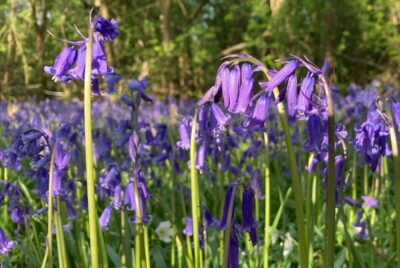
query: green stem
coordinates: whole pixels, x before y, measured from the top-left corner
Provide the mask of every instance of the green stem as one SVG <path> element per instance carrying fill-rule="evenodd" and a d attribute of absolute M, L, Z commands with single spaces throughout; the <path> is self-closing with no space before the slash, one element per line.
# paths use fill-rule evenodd
<path fill-rule="evenodd" d="M 302 268 L 308 268 L 308 251 L 307 240 L 304 223 L 303 196 L 300 177 L 295 155 L 291 139 L 291 135 L 288 124 L 286 111 L 283 103 L 279 102 L 277 105 L 279 119 L 284 134 L 291 177 L 292 177 L 292 186 L 294 197 L 295 204 L 296 222 L 300 252 L 300 263 Z M 266 77 L 270 80 L 271 78 L 268 73 L 268 69 L 258 60 L 252 57 L 247 57 L 242 59 L 236 59 L 236 61 L 247 61 L 252 63 L 258 66 L 262 66 L 262 71 Z M 275 88 L 273 92 L 275 99 L 278 99 L 279 93 L 279 89 Z"/>
<path fill-rule="evenodd" d="M 122 253 L 121 260 L 122 267 L 126 267 L 129 268 L 133 267 L 132 260 L 130 238 L 129 226 L 127 224 L 128 222 L 125 211 L 122 207 L 121 212 L 121 236 L 123 245 L 123 249 Z"/>
<path fill-rule="evenodd" d="M 57 208 L 55 212 L 55 221 L 56 235 L 57 243 L 58 247 L 57 248 L 59 260 L 59 264 L 61 268 L 67 268 L 68 266 L 68 260 L 66 250 L 64 235 L 63 224 L 62 226 L 61 209 L 61 205 L 60 200 L 57 196 L 56 200 Z"/>
<path fill-rule="evenodd" d="M 89 36 L 86 45 L 86 62 L 85 69 L 84 92 L 84 119 L 85 145 L 86 167 L 87 192 L 88 204 L 88 213 L 90 245 L 91 261 L 92 268 L 99 268 L 99 252 L 98 248 L 97 225 L 98 218 L 96 210 L 95 189 L 95 184 L 93 166 L 93 149 L 92 140 L 91 95 L 91 82 L 92 60 L 93 36 L 93 29 L 89 21 Z"/>
<path fill-rule="evenodd" d="M 325 256 L 324 267 L 331 268 L 329 267 L 334 267 L 335 243 L 335 208 L 336 204 L 335 199 L 336 178 L 335 177 L 335 129 L 334 108 L 333 101 L 330 88 L 324 76 L 321 76 L 322 81 L 328 106 L 327 108 L 328 120 L 328 142 L 329 146 L 328 157 L 328 178 L 326 190 L 326 227 L 325 232 L 326 236 L 325 245 Z"/>
<path fill-rule="evenodd" d="M 143 217 L 141 208 L 142 206 L 139 196 L 138 181 L 137 183 L 138 178 L 136 174 L 134 174 L 135 178 L 134 178 L 133 182 L 135 197 L 136 210 L 135 210 L 137 218 L 137 220 L 135 228 L 135 252 L 136 264 L 140 266 L 134 266 L 136 267 L 140 267 L 147 268 L 146 252 L 144 239 L 145 235 L 144 232 Z"/>
<path fill-rule="evenodd" d="M 224 253 L 223 264 L 223 268 L 228 268 L 229 260 L 229 250 L 231 236 L 232 222 L 233 212 L 235 200 L 237 186 L 236 182 L 233 186 L 231 197 L 229 201 L 229 204 L 227 218 L 225 234 L 224 241 Z"/>
<path fill-rule="evenodd" d="M 200 213 L 199 190 L 198 176 L 196 168 L 196 141 L 197 115 L 197 111 L 196 111 L 192 121 L 191 139 L 190 152 L 190 159 L 191 167 L 190 171 L 191 175 L 191 196 L 192 210 L 193 230 L 194 250 L 194 254 L 195 268 L 201 268 L 201 257 L 199 239 L 199 231 Z"/>
<path fill-rule="evenodd" d="M 48 214 L 47 235 L 47 245 L 45 255 L 41 266 L 42 268 L 46 267 L 47 261 L 48 258 L 49 260 L 49 267 L 52 267 L 52 240 L 53 236 L 52 232 L 53 222 L 53 190 L 54 172 L 55 152 L 57 147 L 57 143 L 56 143 L 52 151 L 51 156 L 49 172 L 49 180 L 48 201 Z"/>
<path fill-rule="evenodd" d="M 269 144 L 268 133 L 264 132 L 264 136 L 265 156 L 265 161 L 264 166 L 265 164 L 265 218 L 264 241 L 265 239 L 264 252 L 263 256 L 264 258 L 264 268 L 268 268 L 269 266 L 269 256 L 270 234 L 270 179 L 269 158 Z"/>
<path fill-rule="evenodd" d="M 307 232 L 306 232 L 309 250 L 309 263 L 312 263 L 313 248 L 312 237 L 313 226 L 312 213 L 312 192 L 314 175 L 310 172 L 307 176 L 306 187 L 306 194 L 305 192 L 306 198 L 306 216 Z M 309 166 L 314 157 L 314 153 L 310 154 L 308 165 L 309 163 Z"/>
<path fill-rule="evenodd" d="M 397 260 L 397 267 L 400 267 L 400 159 L 398 149 L 397 137 L 395 128 L 393 123 L 389 128 L 390 137 L 393 161 L 394 181 L 395 187 L 394 188 L 395 193 L 396 215 L 396 243 L 397 241 L 396 250 L 397 254 L 396 255 L 398 259 Z"/>

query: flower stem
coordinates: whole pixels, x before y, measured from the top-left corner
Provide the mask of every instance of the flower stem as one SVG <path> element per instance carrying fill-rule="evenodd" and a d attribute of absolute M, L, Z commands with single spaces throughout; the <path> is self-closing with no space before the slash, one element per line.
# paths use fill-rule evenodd
<path fill-rule="evenodd" d="M 235 200 L 237 185 L 239 184 L 235 183 L 234 183 L 231 196 L 229 203 L 227 218 L 225 234 L 224 241 L 224 253 L 223 264 L 223 268 L 228 268 L 229 262 L 229 248 L 231 236 L 232 222 L 233 212 Z"/>
<path fill-rule="evenodd" d="M 269 159 L 269 144 L 268 133 L 264 131 L 264 135 L 265 157 L 264 163 L 265 167 L 265 221 L 264 238 L 265 242 L 264 247 L 264 268 L 268 268 L 269 266 L 269 256 L 270 234 L 270 180 Z"/>
<path fill-rule="evenodd" d="M 134 174 L 135 177 L 133 181 L 135 202 L 136 206 L 136 210 L 135 210 L 137 218 L 137 220 L 135 228 L 135 256 L 136 266 L 134 267 L 140 267 L 147 268 L 146 252 L 144 239 L 145 237 L 143 221 L 142 208 L 142 203 L 140 202 L 144 201 L 140 199 L 139 193 L 138 182 L 138 178 L 137 174 Z"/>
<path fill-rule="evenodd" d="M 55 224 L 56 232 L 57 248 L 59 261 L 59 265 L 61 268 L 65 268 L 69 267 L 67 262 L 68 260 L 66 252 L 66 248 L 65 244 L 64 233 L 62 222 L 61 213 L 61 205 L 59 197 L 56 197 L 56 202 L 57 208 L 55 212 Z"/>
<path fill-rule="evenodd" d="M 195 161 L 196 153 L 196 141 L 197 115 L 197 111 L 196 111 L 192 121 L 191 139 L 190 150 L 190 161 L 191 165 L 190 169 L 191 177 L 191 194 L 192 212 L 193 228 L 194 250 L 194 258 L 195 268 L 201 268 L 201 259 L 199 237 L 200 208 L 199 195 L 199 191 L 198 176 L 196 168 L 196 159 Z"/>
<path fill-rule="evenodd" d="M 390 126 L 389 129 L 392 153 L 393 160 L 394 182 L 395 186 L 394 189 L 395 193 L 396 215 L 396 250 L 397 254 L 396 255 L 398 259 L 397 260 L 397 267 L 400 267 L 400 159 L 398 149 L 397 137 L 395 128 L 393 120 L 391 120 L 393 125 Z M 392 116 L 389 117 L 393 118 Z"/>
<path fill-rule="evenodd" d="M 48 231 L 47 236 L 47 245 L 45 255 L 41 266 L 42 268 L 46 267 L 47 261 L 48 258 L 49 260 L 49 267 L 52 267 L 52 240 L 53 236 L 52 232 L 53 222 L 53 190 L 54 172 L 55 154 L 57 143 L 56 144 L 53 150 L 49 147 L 50 152 L 51 150 L 51 156 L 49 172 L 49 179 L 48 200 L 48 222 L 47 227 Z"/>
<path fill-rule="evenodd" d="M 123 248 L 121 259 L 122 267 L 126 267 L 129 268 L 133 267 L 132 260 L 131 248 L 130 239 L 130 235 L 127 217 L 126 212 L 123 207 L 121 210 L 121 236 L 122 240 Z"/>
<path fill-rule="evenodd" d="M 336 185 L 335 172 L 335 131 L 334 110 L 333 101 L 330 88 L 324 76 L 321 76 L 324 90 L 328 105 L 327 109 L 328 119 L 328 142 L 329 146 L 328 157 L 328 180 L 326 190 L 326 226 L 325 233 L 326 237 L 325 244 L 325 256 L 324 267 L 334 267 L 335 243 L 335 208 L 336 204 L 335 199 L 335 189 Z"/>
<path fill-rule="evenodd" d="M 298 239 L 300 251 L 300 263 L 302 268 L 308 268 L 308 244 L 306 235 L 305 230 L 304 221 L 303 196 L 301 182 L 299 175 L 299 171 L 297 165 L 296 158 L 293 147 L 291 139 L 291 134 L 289 128 L 286 111 L 284 106 L 282 102 L 279 102 L 277 105 L 279 120 L 284 134 L 287 153 L 288 158 L 289 162 L 290 173 L 292 178 L 292 187 L 294 196 L 296 217 L 296 222 L 298 235 Z M 268 69 L 258 60 L 252 57 L 247 57 L 242 59 L 237 59 L 237 61 L 247 61 L 252 63 L 258 66 L 262 66 L 262 71 L 269 80 L 271 78 L 268 73 Z M 275 88 L 273 92 L 275 99 L 278 99 L 279 93 L 279 89 Z"/>
<path fill-rule="evenodd" d="M 85 69 L 84 92 L 84 121 L 85 143 L 86 171 L 87 188 L 88 208 L 89 233 L 90 241 L 91 264 L 93 268 L 99 268 L 99 252 L 98 248 L 97 225 L 98 219 L 96 209 L 95 190 L 95 186 L 93 166 L 93 149 L 92 140 L 91 95 L 91 82 L 92 60 L 93 36 L 93 29 L 89 22 L 89 36 L 86 45 L 86 60 Z"/>

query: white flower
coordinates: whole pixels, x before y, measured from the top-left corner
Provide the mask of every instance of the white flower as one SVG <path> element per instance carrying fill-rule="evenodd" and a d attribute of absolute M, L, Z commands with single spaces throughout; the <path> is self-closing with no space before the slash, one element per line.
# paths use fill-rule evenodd
<path fill-rule="evenodd" d="M 292 252 L 293 248 L 293 239 L 290 234 L 291 233 L 286 233 L 284 242 L 283 243 L 283 256 L 286 257 Z"/>
<path fill-rule="evenodd" d="M 279 232 L 271 226 L 269 227 L 270 237 L 270 243 L 271 245 L 275 245 L 278 240 L 279 236 Z"/>
<path fill-rule="evenodd" d="M 172 225 L 170 221 L 163 221 L 162 223 L 161 221 L 156 229 L 156 232 L 160 240 L 161 240 L 167 243 L 170 243 L 173 235 L 174 233 L 174 229 L 173 231 Z"/>

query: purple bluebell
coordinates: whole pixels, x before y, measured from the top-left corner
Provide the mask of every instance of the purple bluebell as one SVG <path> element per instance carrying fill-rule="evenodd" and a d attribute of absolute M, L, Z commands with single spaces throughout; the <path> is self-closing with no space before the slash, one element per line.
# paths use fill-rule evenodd
<path fill-rule="evenodd" d="M 225 108 L 229 108 L 230 104 L 230 72 L 228 68 L 229 67 L 224 66 L 222 70 L 220 72 L 220 76 L 222 91 L 223 100 Z"/>
<path fill-rule="evenodd" d="M 297 79 L 296 75 L 293 75 L 289 77 L 286 89 L 287 99 L 288 114 L 291 116 L 294 116 L 296 110 L 295 108 L 297 104 Z"/>
<path fill-rule="evenodd" d="M 4 255 L 9 253 L 16 245 L 16 241 L 10 241 L 6 235 L 3 229 L 1 227 L 0 229 L 0 255 Z"/>
<path fill-rule="evenodd" d="M 62 143 L 58 143 L 56 149 L 55 158 L 55 162 L 57 169 L 62 170 L 66 169 L 66 168 L 71 160 L 72 154 L 65 149 L 63 144 Z"/>
<path fill-rule="evenodd" d="M 207 148 L 206 144 L 202 143 L 198 148 L 196 152 L 195 161 L 196 161 L 195 163 L 196 169 L 200 171 L 201 172 L 207 171 L 208 169 L 206 165 L 207 149 Z"/>
<path fill-rule="evenodd" d="M 251 123 L 251 124 L 258 125 L 263 125 L 265 122 L 267 118 L 269 108 L 270 104 L 270 100 L 266 95 L 262 95 L 257 101 L 256 103 L 250 119 Z"/>
<path fill-rule="evenodd" d="M 356 135 L 352 143 L 357 153 L 363 155 L 366 163 L 370 165 L 371 168 L 375 173 L 378 169 L 381 157 L 384 156 L 390 155 L 391 153 L 387 139 L 389 135 L 389 127 L 386 119 L 376 110 L 372 109 L 369 114 L 366 121 L 359 126 L 355 126 L 355 131 Z"/>
<path fill-rule="evenodd" d="M 303 113 L 310 110 L 311 108 L 311 99 L 314 88 L 315 79 L 314 78 L 309 72 L 306 77 L 303 80 L 301 84 L 297 105 L 296 109 Z"/>
<path fill-rule="evenodd" d="M 145 90 L 148 86 L 148 77 L 146 76 L 141 79 L 134 79 L 129 81 L 128 84 L 129 89 L 134 92 L 137 91 L 142 99 L 147 102 L 151 102 L 153 101 L 150 97 L 145 94 Z"/>
<path fill-rule="evenodd" d="M 230 72 L 229 79 L 229 105 L 228 110 L 232 112 L 235 111 L 239 92 L 240 79 L 240 75 L 241 71 L 239 66 L 236 64 Z"/>
<path fill-rule="evenodd" d="M 225 199 L 224 201 L 223 212 L 220 222 L 219 220 L 219 224 L 218 228 L 221 229 L 225 229 L 228 219 L 228 212 L 232 196 L 232 194 L 236 194 L 232 191 L 236 191 L 236 188 L 237 182 L 235 182 L 228 186 L 228 187 L 226 191 Z M 232 218 L 234 218 L 234 214 L 232 214 Z M 232 212 L 232 213 L 234 212 L 234 208 Z"/>
<path fill-rule="evenodd" d="M 257 244 L 257 236 L 256 231 L 258 224 L 258 223 L 255 219 L 253 214 L 254 204 L 254 196 L 253 192 L 251 188 L 247 186 L 245 186 L 242 197 L 242 227 L 245 231 L 249 233 L 253 246 Z"/>
<path fill-rule="evenodd" d="M 86 45 L 82 45 L 78 50 L 77 54 L 76 63 L 75 67 L 69 71 L 69 73 L 74 79 L 79 80 L 84 80 L 84 76 L 86 59 Z"/>
<path fill-rule="evenodd" d="M 299 61 L 294 59 L 295 60 L 291 60 L 284 65 L 268 82 L 266 86 L 265 91 L 269 93 L 272 92 L 273 89 L 277 87 L 282 83 L 295 72 L 298 67 Z"/>
<path fill-rule="evenodd" d="M 367 195 L 363 196 L 362 195 L 363 202 L 364 200 L 363 206 L 366 207 L 377 207 L 379 203 L 377 199 L 371 196 L 365 196 Z"/>
<path fill-rule="evenodd" d="M 186 222 L 185 229 L 184 227 L 183 233 L 187 236 L 192 236 L 193 234 L 193 221 L 192 217 L 187 217 Z"/>
<path fill-rule="evenodd" d="M 304 148 L 308 151 L 317 151 L 321 150 L 321 147 L 324 140 L 325 131 L 323 122 L 319 115 L 320 114 L 312 113 L 308 118 L 307 123 L 307 127 L 308 137 L 304 145 Z"/>
<path fill-rule="evenodd" d="M 368 234 L 366 222 L 365 220 L 362 220 L 363 216 L 363 211 L 359 211 L 357 214 L 357 216 L 355 224 L 353 225 L 356 229 L 357 234 L 359 238 L 364 240 L 367 239 L 368 239 Z"/>
<path fill-rule="evenodd" d="M 122 76 L 116 73 L 110 73 L 104 75 L 104 81 L 105 81 L 107 86 L 106 89 L 106 93 L 111 94 L 116 92 L 116 85 L 122 78 Z"/>
<path fill-rule="evenodd" d="M 211 114 L 216 121 L 217 123 L 218 128 L 217 132 L 225 127 L 228 123 L 230 119 L 230 115 L 228 114 L 224 114 L 224 113 L 220 107 L 216 104 L 215 103 L 211 103 Z"/>
<path fill-rule="evenodd" d="M 114 189 L 113 197 L 113 201 L 112 203 L 114 208 L 119 210 L 120 209 L 121 209 L 123 205 L 122 198 L 122 193 L 121 184 L 118 184 Z"/>
<path fill-rule="evenodd" d="M 108 69 L 105 52 L 104 45 L 100 40 L 95 39 L 93 42 L 93 49 L 92 54 L 93 58 L 92 63 L 92 75 L 104 75 L 108 73 Z"/>
<path fill-rule="evenodd" d="M 183 149 L 188 150 L 190 147 L 191 126 L 192 119 L 188 117 L 184 117 L 180 123 L 179 126 L 179 131 L 180 141 L 177 142 L 177 146 Z"/>
<path fill-rule="evenodd" d="M 239 94 L 236 107 L 235 112 L 243 114 L 246 112 L 247 108 L 250 103 L 254 86 L 254 81 L 251 79 L 243 79 L 244 74 L 243 73 L 243 65 L 242 68 L 242 80 L 239 91 Z"/>
<path fill-rule="evenodd" d="M 228 268 L 238 268 L 239 266 L 239 243 L 237 235 L 237 230 L 236 232 L 235 228 L 232 228 L 230 235 L 229 246 Z"/>
<path fill-rule="evenodd" d="M 101 34 L 100 39 L 105 40 L 113 40 L 118 37 L 119 33 L 118 28 L 117 30 L 118 24 L 118 23 L 115 19 L 111 19 L 111 21 L 108 20 L 100 16 L 93 21 L 94 29 L 97 32 Z"/>
<path fill-rule="evenodd" d="M 121 181 L 121 176 L 119 170 L 119 168 L 115 165 L 109 165 L 106 170 L 101 171 L 99 180 L 100 184 L 101 187 L 105 189 L 114 189 Z"/>
<path fill-rule="evenodd" d="M 76 58 L 77 56 L 77 52 L 74 47 L 67 46 L 66 48 L 65 46 L 55 60 L 54 65 L 53 67 L 49 66 L 45 66 L 44 69 L 45 72 L 51 74 L 56 82 L 58 81 L 66 83 L 67 82 L 71 81 L 71 80 L 67 73 L 70 68 L 72 68 L 75 63 Z"/>
<path fill-rule="evenodd" d="M 103 211 L 100 217 L 99 218 L 99 223 L 100 227 L 104 230 L 107 230 L 108 228 L 109 222 L 113 211 L 113 207 L 112 205 L 108 205 Z"/>
<path fill-rule="evenodd" d="M 391 107 L 392 107 L 392 112 L 394 119 L 393 117 L 396 127 L 397 125 L 397 127 L 400 132 L 400 102 L 394 102 Z"/>

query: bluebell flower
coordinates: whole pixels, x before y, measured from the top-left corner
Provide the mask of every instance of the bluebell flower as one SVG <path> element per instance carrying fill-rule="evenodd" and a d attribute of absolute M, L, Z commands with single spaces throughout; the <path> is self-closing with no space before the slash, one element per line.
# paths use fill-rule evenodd
<path fill-rule="evenodd" d="M 192 217 L 187 217 L 186 220 L 186 224 L 184 229 L 183 232 L 186 236 L 192 236 L 193 234 L 193 221 Z"/>
<path fill-rule="evenodd" d="M 287 88 L 286 86 L 287 100 L 288 113 L 290 116 L 294 116 L 296 110 L 295 108 L 297 104 L 297 95 L 298 97 L 297 90 L 297 79 L 296 75 L 293 75 L 288 78 Z"/>
<path fill-rule="evenodd" d="M 295 60 L 291 60 L 284 65 L 267 83 L 267 84 L 264 90 L 269 93 L 272 92 L 273 89 L 277 87 L 293 74 L 297 69 L 299 64 L 298 60 L 293 59 Z"/>
<path fill-rule="evenodd" d="M 363 206 L 368 207 L 377 207 L 379 203 L 377 199 L 371 196 L 365 196 L 367 195 L 363 196 L 362 195 L 363 202 L 364 200 Z"/>
<path fill-rule="evenodd" d="M 296 108 L 302 113 L 304 113 L 307 111 L 311 110 L 311 99 L 314 88 L 315 80 L 313 76 L 309 73 L 308 73 L 306 77 L 303 80 L 301 84 L 300 91 Z"/>
<path fill-rule="evenodd" d="M 106 91 L 108 94 L 115 93 L 116 91 L 116 87 L 115 87 L 118 82 L 122 79 L 122 76 L 116 73 L 109 73 L 104 75 L 104 81 L 106 82 L 107 88 L 106 86 Z"/>
<path fill-rule="evenodd" d="M 113 40 L 118 37 L 119 33 L 118 28 L 117 30 L 118 24 L 118 23 L 114 18 L 110 21 L 100 16 L 99 16 L 93 21 L 94 29 L 96 32 L 100 33 L 100 39 L 103 40 Z"/>
<path fill-rule="evenodd" d="M 376 109 L 372 109 L 369 114 L 366 121 L 362 124 L 355 127 L 355 131 L 356 135 L 352 143 L 356 150 L 358 154 L 364 155 L 365 161 L 371 168 L 374 172 L 378 169 L 381 157 L 384 156 L 390 155 L 391 153 L 387 139 L 389 135 L 389 129 L 387 121 L 380 114 Z"/>
<path fill-rule="evenodd" d="M 223 213 L 220 221 L 219 222 L 218 228 L 221 229 L 225 229 L 227 223 L 228 217 L 228 212 L 232 196 L 232 194 L 236 194 L 233 192 L 236 191 L 237 182 L 236 181 L 229 185 L 226 191 L 225 200 L 224 199 Z M 232 217 L 231 221 L 234 217 L 234 206 L 233 205 Z"/>
<path fill-rule="evenodd" d="M 128 82 L 128 86 L 131 91 L 138 92 L 138 93 L 141 98 L 142 99 L 147 102 L 152 102 L 153 100 L 145 94 L 145 90 L 148 86 L 148 78 L 146 75 L 144 78 L 140 79 L 135 79 L 131 80 Z"/>
<path fill-rule="evenodd" d="M 57 82 L 58 81 L 66 83 L 71 81 L 71 78 L 68 72 L 73 66 L 75 63 L 77 55 L 77 50 L 73 47 L 67 46 L 66 48 L 65 46 L 55 60 L 54 65 L 53 67 L 49 66 L 45 66 L 44 69 L 45 72 L 52 75 L 54 80 Z"/>
<path fill-rule="evenodd" d="M 235 228 L 232 228 L 230 235 L 229 246 L 228 268 L 238 268 L 239 266 L 239 243 L 237 235 L 237 230 L 236 232 Z"/>
<path fill-rule="evenodd" d="M 0 228 L 0 255 L 4 255 L 9 253 L 16 245 L 16 241 L 10 241 L 6 235 L 2 228 Z"/>
<path fill-rule="evenodd" d="M 256 231 L 258 224 L 258 223 L 254 218 L 253 212 L 254 204 L 254 196 L 253 192 L 251 188 L 247 186 L 245 186 L 242 197 L 242 227 L 245 231 L 249 233 L 253 246 L 257 244 L 257 236 Z"/>
<path fill-rule="evenodd" d="M 308 137 L 304 145 L 304 148 L 308 151 L 317 151 L 321 150 L 321 147 L 324 140 L 324 137 L 326 133 L 323 122 L 319 115 L 320 114 L 314 113 L 310 115 L 309 116 L 307 122 L 307 127 Z"/>
<path fill-rule="evenodd" d="M 394 102 L 391 107 L 392 107 L 393 118 L 396 126 L 397 126 L 397 127 L 400 132 L 400 102 Z"/>
<path fill-rule="evenodd" d="M 103 211 L 100 217 L 99 218 L 99 223 L 100 227 L 104 230 L 107 230 L 108 228 L 109 222 L 113 211 L 113 207 L 112 205 L 108 205 Z"/>
<path fill-rule="evenodd" d="M 359 211 L 357 214 L 357 216 L 355 224 L 353 225 L 356 229 L 357 234 L 359 238 L 365 240 L 363 239 L 368 239 L 368 234 L 366 222 L 365 220 L 362 220 L 363 215 L 363 211 Z"/>
<path fill-rule="evenodd" d="M 181 121 L 179 125 L 179 131 L 180 141 L 177 142 L 177 146 L 183 149 L 188 150 L 190 147 L 191 126 L 192 119 L 188 117 L 184 117 Z"/>

